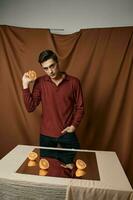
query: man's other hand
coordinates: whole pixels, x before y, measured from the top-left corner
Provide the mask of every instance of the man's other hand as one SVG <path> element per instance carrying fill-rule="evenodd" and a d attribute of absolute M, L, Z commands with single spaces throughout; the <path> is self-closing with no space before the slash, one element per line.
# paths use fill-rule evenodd
<path fill-rule="evenodd" d="M 75 132 L 76 128 L 72 125 L 67 127 L 60 133 L 70 132 L 69 133 Z"/>

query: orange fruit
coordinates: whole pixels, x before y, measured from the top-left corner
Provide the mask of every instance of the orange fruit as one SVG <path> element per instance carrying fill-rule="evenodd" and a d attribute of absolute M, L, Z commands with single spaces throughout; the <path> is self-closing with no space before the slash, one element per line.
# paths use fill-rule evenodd
<path fill-rule="evenodd" d="M 47 175 L 48 171 L 49 170 L 41 169 L 39 171 L 39 175 L 42 176 L 43 176 Z"/>
<path fill-rule="evenodd" d="M 80 177 L 85 175 L 87 173 L 83 170 L 79 169 L 77 169 L 75 173 L 76 177 Z"/>
<path fill-rule="evenodd" d="M 36 166 L 36 162 L 32 160 L 31 159 L 28 163 L 28 167 L 32 167 Z"/>
<path fill-rule="evenodd" d="M 36 72 L 32 70 L 29 70 L 28 73 L 29 77 L 31 80 L 35 80 L 37 77 Z"/>
<path fill-rule="evenodd" d="M 38 157 L 38 154 L 34 152 L 30 152 L 28 156 L 29 159 L 33 161 Z"/>
<path fill-rule="evenodd" d="M 82 169 L 81 170 L 86 168 L 87 166 L 85 162 L 83 160 L 77 159 L 76 162 L 76 166 L 78 169 Z"/>
<path fill-rule="evenodd" d="M 39 161 L 39 165 L 40 169 L 48 169 L 49 167 L 49 163 L 46 159 L 42 159 Z"/>

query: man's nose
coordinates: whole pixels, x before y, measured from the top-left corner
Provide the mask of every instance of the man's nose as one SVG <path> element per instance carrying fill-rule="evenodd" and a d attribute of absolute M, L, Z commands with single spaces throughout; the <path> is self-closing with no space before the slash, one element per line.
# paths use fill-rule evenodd
<path fill-rule="evenodd" d="M 48 71 L 49 75 L 52 71 L 52 69 L 49 68 Z"/>

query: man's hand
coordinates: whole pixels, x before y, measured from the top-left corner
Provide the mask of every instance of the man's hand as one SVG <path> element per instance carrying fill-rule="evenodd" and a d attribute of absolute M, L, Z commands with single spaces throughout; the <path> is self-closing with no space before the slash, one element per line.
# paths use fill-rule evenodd
<path fill-rule="evenodd" d="M 75 132 L 76 128 L 72 125 L 67 127 L 60 133 L 70 132 L 69 133 Z"/>
<path fill-rule="evenodd" d="M 22 78 L 22 82 L 23 88 L 24 89 L 28 88 L 30 82 L 32 82 L 32 81 L 29 77 L 29 75 L 27 71 L 26 74 L 25 72 Z"/>

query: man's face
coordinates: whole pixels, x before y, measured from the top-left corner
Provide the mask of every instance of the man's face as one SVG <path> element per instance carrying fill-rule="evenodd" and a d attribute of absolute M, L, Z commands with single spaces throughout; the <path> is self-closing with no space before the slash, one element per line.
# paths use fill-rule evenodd
<path fill-rule="evenodd" d="M 59 72 L 58 62 L 57 64 L 53 59 L 48 59 L 50 60 L 44 61 L 45 62 L 41 63 L 41 67 L 42 65 L 43 69 L 48 76 L 52 79 L 54 79 L 58 76 Z"/>

